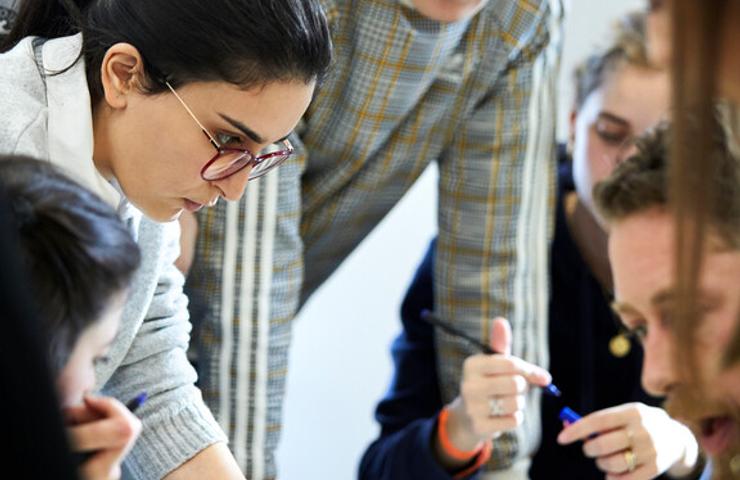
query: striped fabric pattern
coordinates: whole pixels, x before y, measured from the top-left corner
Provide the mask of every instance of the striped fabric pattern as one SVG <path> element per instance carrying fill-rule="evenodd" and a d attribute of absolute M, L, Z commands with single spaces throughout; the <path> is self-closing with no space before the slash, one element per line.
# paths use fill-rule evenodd
<path fill-rule="evenodd" d="M 488 338 L 488 319 L 501 314 L 511 320 L 516 341 L 515 354 L 539 363 L 546 363 L 547 248 L 551 230 L 551 209 L 554 192 L 554 83 L 558 65 L 562 13 L 559 0 L 492 0 L 471 20 L 442 25 L 428 20 L 394 0 L 324 0 L 335 43 L 335 65 L 291 140 L 300 153 L 277 171 L 249 185 L 244 200 L 202 212 L 196 259 L 189 283 L 194 296 L 208 305 L 207 313 L 195 330 L 193 340 L 204 396 L 230 438 L 231 447 L 249 479 L 275 479 L 274 451 L 278 443 L 292 321 L 298 308 L 397 203 L 432 160 L 439 164 L 439 243 L 435 277 L 439 312 L 482 340 Z M 496 442 L 490 468 L 503 469 L 532 452 L 538 439 L 536 420 L 514 435 L 504 435 Z M 471 352 L 468 346 L 446 336 L 439 336 L 441 387 L 447 401 L 456 396 L 461 363 Z M 536 419 L 537 398 L 531 397 L 529 406 Z"/>

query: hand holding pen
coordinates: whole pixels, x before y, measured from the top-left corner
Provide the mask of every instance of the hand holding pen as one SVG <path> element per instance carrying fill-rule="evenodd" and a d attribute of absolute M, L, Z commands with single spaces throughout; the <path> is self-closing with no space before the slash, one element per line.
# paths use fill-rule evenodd
<path fill-rule="evenodd" d="M 500 353 L 504 353 L 504 350 L 500 350 L 493 347 L 494 339 L 492 339 L 491 346 L 485 344 L 480 341 L 448 323 L 443 320 L 427 309 L 421 311 L 421 318 L 425 321 L 453 336 L 464 339 L 479 349 L 484 353 L 490 355 Z M 542 387 L 545 394 L 556 397 L 561 397 L 561 392 L 553 383 L 549 383 Z M 509 350 L 506 354 L 510 355 L 510 344 L 508 344 Z M 510 335 L 510 325 L 508 329 Z M 491 336 L 495 336 L 494 331 Z M 504 318 L 504 321 L 508 323 Z"/>
<path fill-rule="evenodd" d="M 79 472 L 81 479 L 120 478 L 120 464 L 133 446 L 141 430 L 141 422 L 132 412 L 146 400 L 146 394 L 141 394 L 125 405 L 112 397 L 86 396 L 82 405 L 66 409 L 65 414 L 68 424 L 67 428 L 73 451 L 77 452 L 80 463 Z"/>
<path fill-rule="evenodd" d="M 517 428 L 524 420 L 525 394 L 530 385 L 535 385 L 545 388 L 551 384 L 551 376 L 546 370 L 511 355 L 512 332 L 508 321 L 500 317 L 493 321 L 490 346 L 483 344 L 461 332 L 426 310 L 422 315 L 423 319 L 447 332 L 472 342 L 485 352 L 468 357 L 464 362 L 459 396 L 448 406 L 447 434 L 454 446 L 461 451 L 470 451 L 482 440 L 488 440 L 503 432 Z"/>
<path fill-rule="evenodd" d="M 583 451 L 586 456 L 594 459 L 597 467 L 605 473 L 607 479 L 616 478 L 630 480 L 646 480 L 654 478 L 667 471 L 674 477 L 684 477 L 692 471 L 698 459 L 698 444 L 690 430 L 686 427 L 668 416 L 665 410 L 640 403 L 629 403 L 594 412 L 581 418 L 570 409 L 565 409 L 562 418 L 567 425 L 558 437 L 558 442 L 564 445 L 583 441 Z"/>

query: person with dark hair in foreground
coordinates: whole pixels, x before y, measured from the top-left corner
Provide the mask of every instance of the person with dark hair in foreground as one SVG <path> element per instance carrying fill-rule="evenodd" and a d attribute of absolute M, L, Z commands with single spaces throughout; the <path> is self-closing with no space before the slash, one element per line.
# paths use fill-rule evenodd
<path fill-rule="evenodd" d="M 18 241 L 18 258 L 28 281 L 28 291 L 33 292 L 35 313 L 41 322 L 40 332 L 46 340 L 46 357 L 56 380 L 56 386 L 68 425 L 67 429 L 74 451 L 91 451 L 92 455 L 80 465 L 80 476 L 85 479 L 117 478 L 120 474 L 120 464 L 132 446 L 141 428 L 140 422 L 118 400 L 90 395 L 95 386 L 94 365 L 104 360 L 116 334 L 131 279 L 139 265 L 140 252 L 131 234 L 112 208 L 95 195 L 67 177 L 49 163 L 20 157 L 8 158 L 0 157 L 0 188 L 7 195 L 12 224 L 8 230 L 15 231 Z M 84 430 L 95 431 L 97 444 L 86 444 L 79 433 Z"/>
<path fill-rule="evenodd" d="M 0 337 L 0 383 L 3 387 L 3 393 L 0 397 L 0 410 L 13 413 L 5 416 L 0 437 L 0 460 L 6 472 L 21 472 L 26 480 L 47 480 L 50 472 L 54 472 L 54 478 L 61 480 L 78 480 L 59 406 L 58 394 L 54 383 L 44 336 L 39 334 L 43 327 L 33 309 L 33 293 L 29 288 L 17 254 L 18 245 L 13 226 L 15 221 L 10 211 L 8 198 L 0 187 L 0 284 L 0 323 L 2 330 Z"/>

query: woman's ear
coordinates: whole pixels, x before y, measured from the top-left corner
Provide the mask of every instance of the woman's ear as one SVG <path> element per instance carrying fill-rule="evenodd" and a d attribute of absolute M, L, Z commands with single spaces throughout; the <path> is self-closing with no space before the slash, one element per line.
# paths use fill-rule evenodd
<path fill-rule="evenodd" d="M 101 64 L 101 80 L 105 101 L 111 108 L 118 109 L 125 108 L 130 94 L 137 91 L 141 85 L 140 76 L 144 70 L 143 60 L 138 50 L 133 45 L 126 43 L 117 43 L 108 49 Z"/>

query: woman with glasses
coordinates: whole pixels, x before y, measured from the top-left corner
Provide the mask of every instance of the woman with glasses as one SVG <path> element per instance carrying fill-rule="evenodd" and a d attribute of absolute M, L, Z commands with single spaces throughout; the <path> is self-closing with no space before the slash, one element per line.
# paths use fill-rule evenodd
<path fill-rule="evenodd" d="M 318 4 L 309 0 L 239 1 L 94 0 L 53 2 L 25 0 L 0 53 L 0 153 L 28 155 L 51 161 L 113 205 L 130 227 L 142 251 L 143 258 L 108 363 L 97 368 L 97 386 L 107 394 L 126 400 L 145 390 L 151 398 L 140 411 L 145 426 L 141 438 L 123 466 L 132 478 L 201 478 L 204 469 L 214 478 L 244 478 L 225 444 L 224 434 L 193 384 L 196 377 L 186 358 L 189 330 L 182 278 L 172 264 L 178 253 L 178 215 L 215 204 L 220 197 L 233 201 L 241 197 L 248 179 L 258 177 L 283 162 L 293 151 L 286 139 L 307 107 L 316 84 L 330 64 L 331 48 L 327 24 Z M 100 449 L 115 431 L 91 433 L 86 448 Z"/>

